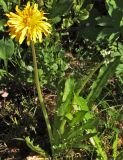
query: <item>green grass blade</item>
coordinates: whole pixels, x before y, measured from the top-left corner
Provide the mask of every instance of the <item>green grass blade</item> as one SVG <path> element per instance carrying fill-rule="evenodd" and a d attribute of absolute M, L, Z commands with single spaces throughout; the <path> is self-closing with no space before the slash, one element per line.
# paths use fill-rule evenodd
<path fill-rule="evenodd" d="M 112 147 L 113 151 L 113 159 L 116 160 L 117 156 L 117 152 L 118 140 L 118 132 L 116 132 L 115 138 L 113 144 L 113 149 Z"/>
<path fill-rule="evenodd" d="M 102 89 L 106 83 L 110 76 L 111 77 L 113 75 L 116 69 L 116 68 L 120 62 L 120 57 L 116 57 L 116 59 L 112 62 L 107 65 L 103 65 L 100 70 L 99 74 L 96 80 L 96 81 L 93 82 L 91 91 L 90 92 L 88 96 L 87 95 L 87 100 L 88 106 L 92 105 L 92 103 L 96 100 L 97 96 L 98 98 L 100 94 L 102 90 Z"/>
<path fill-rule="evenodd" d="M 90 79 L 91 81 L 92 77 L 95 73 L 101 66 L 103 63 L 104 62 L 99 63 L 93 70 L 94 71 L 90 71 L 92 72 L 90 73 L 86 76 L 80 80 L 79 85 L 77 81 L 77 88 L 75 93 L 78 95 L 81 93 L 79 92 L 83 92 L 84 88 L 89 81 Z"/>

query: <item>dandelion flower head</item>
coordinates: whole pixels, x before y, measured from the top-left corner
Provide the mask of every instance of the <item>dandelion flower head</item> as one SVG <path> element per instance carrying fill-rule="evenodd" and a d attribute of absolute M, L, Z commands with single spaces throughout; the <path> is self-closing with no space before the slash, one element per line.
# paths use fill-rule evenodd
<path fill-rule="evenodd" d="M 51 31 L 51 25 L 47 22 L 47 18 L 43 15 L 45 14 L 44 11 L 40 11 L 38 8 L 38 4 L 34 3 L 35 4 L 30 5 L 30 2 L 27 2 L 27 4 L 23 10 L 20 10 L 17 5 L 15 9 L 16 11 L 16 13 L 11 12 L 6 14 L 7 17 L 9 18 L 6 25 L 7 26 L 9 27 L 9 30 L 8 30 L 11 36 L 11 38 L 16 38 L 19 42 L 21 45 L 24 40 L 26 37 L 27 43 L 29 46 L 32 40 L 35 44 L 37 41 L 42 42 L 43 38 L 42 39 L 43 33 L 46 37 Z"/>

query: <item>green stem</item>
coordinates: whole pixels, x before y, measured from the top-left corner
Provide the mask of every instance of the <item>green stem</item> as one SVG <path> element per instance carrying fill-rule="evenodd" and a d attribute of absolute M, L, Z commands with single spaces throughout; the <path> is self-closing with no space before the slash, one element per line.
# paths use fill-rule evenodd
<path fill-rule="evenodd" d="M 38 94 L 39 100 L 41 105 L 42 113 L 43 111 L 43 116 L 44 116 L 47 128 L 50 142 L 51 146 L 51 150 L 52 148 L 52 132 L 51 127 L 48 116 L 45 104 L 44 103 L 42 92 L 39 81 L 38 71 L 36 59 L 36 56 L 34 44 L 35 43 L 31 42 L 32 52 L 33 60 L 34 70 L 35 82 Z"/>

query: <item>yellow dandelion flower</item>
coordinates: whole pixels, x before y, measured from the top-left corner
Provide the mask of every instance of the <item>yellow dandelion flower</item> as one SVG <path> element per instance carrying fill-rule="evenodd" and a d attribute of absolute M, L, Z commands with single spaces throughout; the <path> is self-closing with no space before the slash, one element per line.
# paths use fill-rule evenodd
<path fill-rule="evenodd" d="M 8 14 L 5 15 L 10 19 L 7 22 L 6 26 L 10 27 L 9 28 L 8 32 L 9 31 L 12 38 L 16 38 L 19 42 L 21 45 L 25 38 L 27 39 L 27 43 L 29 46 L 31 41 L 33 41 L 35 44 L 37 41 L 42 42 L 42 35 L 44 34 L 46 37 L 51 31 L 51 25 L 47 22 L 47 18 L 43 15 L 45 14 L 44 11 L 40 11 L 38 8 L 38 4 L 34 3 L 35 4 L 30 5 L 30 2 L 27 2 L 27 4 L 24 9 L 25 10 L 20 10 L 17 5 L 15 9 L 16 11 L 16 13 L 11 12 Z"/>

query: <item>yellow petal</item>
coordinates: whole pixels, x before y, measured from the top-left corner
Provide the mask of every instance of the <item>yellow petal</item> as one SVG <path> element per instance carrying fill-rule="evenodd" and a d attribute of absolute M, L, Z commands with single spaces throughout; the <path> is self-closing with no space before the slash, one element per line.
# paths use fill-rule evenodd
<path fill-rule="evenodd" d="M 24 40 L 26 35 L 27 29 L 28 28 L 24 28 L 22 31 L 19 41 L 19 42 L 21 45 Z"/>

